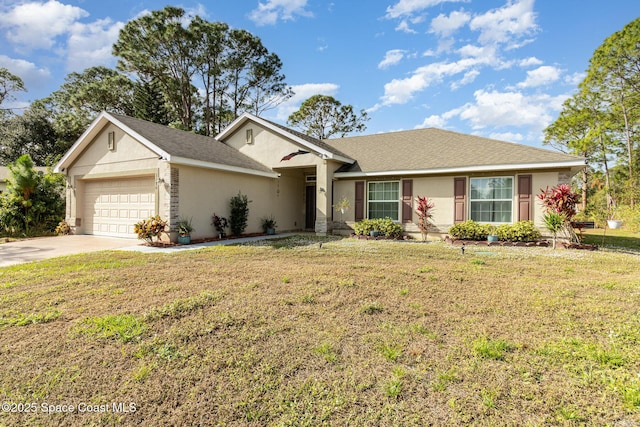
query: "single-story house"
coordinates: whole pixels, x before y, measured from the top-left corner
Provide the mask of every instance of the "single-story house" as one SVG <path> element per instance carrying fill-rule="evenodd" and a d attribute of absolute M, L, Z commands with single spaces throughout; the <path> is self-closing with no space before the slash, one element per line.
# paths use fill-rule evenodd
<path fill-rule="evenodd" d="M 419 194 L 435 201 L 433 232 L 446 233 L 451 225 L 468 219 L 497 224 L 531 219 L 542 228 L 542 209 L 535 197 L 541 188 L 567 182 L 586 165 L 584 158 L 548 150 L 431 128 L 325 140 L 320 140 L 248 113 L 241 115 L 214 139 L 125 116 L 102 112 L 57 164 L 54 170 L 67 176 L 67 220 L 77 233 L 131 237 L 135 222 L 156 214 L 170 221 L 173 239 L 178 218 L 190 218 L 195 229 L 193 238 L 217 236 L 210 219 L 213 214 L 229 217 L 229 199 L 240 192 L 251 200 L 247 233 L 261 232 L 260 218 L 273 215 L 280 230 L 313 230 L 319 234 L 348 230 L 355 222 L 364 218 L 389 217 L 403 224 L 406 232 L 417 232 L 414 198 Z M 344 198 L 350 207 L 343 213 L 333 207 Z"/>

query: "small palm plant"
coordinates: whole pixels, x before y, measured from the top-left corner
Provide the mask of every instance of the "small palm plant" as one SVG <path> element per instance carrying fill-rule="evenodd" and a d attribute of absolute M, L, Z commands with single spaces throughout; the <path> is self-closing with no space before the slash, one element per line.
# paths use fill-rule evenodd
<path fill-rule="evenodd" d="M 557 234 L 563 229 L 566 222 L 566 216 L 560 213 L 551 211 L 547 213 L 543 216 L 543 220 L 547 229 L 552 232 L 553 236 L 552 247 L 556 249 Z"/>

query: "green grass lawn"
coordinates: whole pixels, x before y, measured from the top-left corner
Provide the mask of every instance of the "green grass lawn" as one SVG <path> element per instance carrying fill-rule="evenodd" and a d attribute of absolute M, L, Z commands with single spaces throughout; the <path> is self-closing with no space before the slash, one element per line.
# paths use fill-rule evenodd
<path fill-rule="evenodd" d="M 247 246 L 228 246 L 171 255 L 112 252 L 92 253 L 0 269 L 0 396 L 4 402 L 36 404 L 37 413 L 0 412 L 0 425 L 174 425 L 267 426 L 584 425 L 636 425 L 640 420 L 640 257 L 630 253 L 539 248 L 468 247 L 463 256 L 460 247 L 433 243 L 322 239 L 298 237 Z M 43 405 L 75 405 L 73 413 L 43 413 Z M 109 405 L 104 412 L 78 412 L 80 403 L 98 411 Z M 135 412 L 114 412 L 112 403 L 120 410 L 135 408 Z"/>
<path fill-rule="evenodd" d="M 604 249 L 625 250 L 640 252 L 640 233 L 634 233 L 626 231 L 624 228 L 620 229 L 605 229 L 586 229 L 582 231 L 584 236 L 583 243 L 594 244 Z"/>

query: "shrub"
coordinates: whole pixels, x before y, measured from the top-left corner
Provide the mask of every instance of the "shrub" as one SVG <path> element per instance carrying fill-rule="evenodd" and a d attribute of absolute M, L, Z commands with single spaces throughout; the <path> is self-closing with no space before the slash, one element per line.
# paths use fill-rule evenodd
<path fill-rule="evenodd" d="M 449 234 L 452 238 L 462 240 L 486 240 L 488 235 L 494 232 L 495 227 L 489 224 L 481 224 L 472 220 L 468 220 L 458 224 L 456 224 L 449 229 Z"/>
<path fill-rule="evenodd" d="M 61 221 L 57 226 L 54 231 L 55 234 L 60 235 L 66 235 L 70 234 L 71 228 L 69 224 L 65 221 Z"/>
<path fill-rule="evenodd" d="M 423 240 L 427 239 L 428 230 L 429 224 L 429 220 L 433 218 L 433 211 L 435 204 L 433 201 L 424 196 L 417 196 L 415 199 L 417 206 L 415 211 L 418 216 L 418 226 L 421 232 Z"/>
<path fill-rule="evenodd" d="M 542 203 L 547 212 L 555 212 L 564 216 L 566 221 L 570 221 L 576 213 L 576 208 L 580 196 L 571 190 L 571 187 L 565 184 L 560 184 L 551 188 L 547 187 L 538 194 L 537 197 Z"/>
<path fill-rule="evenodd" d="M 217 230 L 220 235 L 223 235 L 225 231 L 224 230 L 229 226 L 228 221 L 225 217 L 220 217 L 216 214 L 214 213 L 212 217 L 212 224 L 216 230 Z"/>
<path fill-rule="evenodd" d="M 499 240 L 510 241 L 515 241 L 526 242 L 538 240 L 541 236 L 540 232 L 534 225 L 533 221 L 519 221 L 513 224 L 502 224 L 496 228 L 496 233 L 499 239 Z"/>
<path fill-rule="evenodd" d="M 619 219 L 623 221 L 623 225 L 626 230 L 636 233 L 640 231 L 640 206 L 634 206 L 633 208 L 626 206 L 618 206 L 616 213 L 616 219 Z"/>
<path fill-rule="evenodd" d="M 247 226 L 249 210 L 248 205 L 251 202 L 246 195 L 241 194 L 239 191 L 238 195 L 231 198 L 230 203 L 230 212 L 229 225 L 233 235 L 239 235 L 243 233 Z"/>
<path fill-rule="evenodd" d="M 162 233 L 165 232 L 167 225 L 167 221 L 162 220 L 160 216 L 155 216 L 145 220 L 142 220 L 135 224 L 134 228 L 134 232 L 138 235 L 138 239 L 144 240 L 149 244 L 153 243 L 154 236 L 158 241 Z"/>
<path fill-rule="evenodd" d="M 401 225 L 388 218 L 381 219 L 364 219 L 358 222 L 354 226 L 354 230 L 357 235 L 369 235 L 371 231 L 377 231 L 382 235 L 389 238 L 401 238 L 403 230 Z"/>
<path fill-rule="evenodd" d="M 63 197 L 65 184 L 64 176 L 60 174 L 37 172 L 29 155 L 25 154 L 16 160 L 14 164 L 8 165 L 10 174 L 7 180 L 7 187 L 0 197 L 0 231 L 12 235 L 22 234 L 29 235 L 36 235 L 53 231 L 60 221 L 64 220 L 65 202 Z"/>

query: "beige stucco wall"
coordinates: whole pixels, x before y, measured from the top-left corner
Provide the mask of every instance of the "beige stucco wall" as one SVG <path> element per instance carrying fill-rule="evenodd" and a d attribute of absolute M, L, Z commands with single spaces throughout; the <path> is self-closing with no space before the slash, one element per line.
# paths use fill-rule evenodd
<path fill-rule="evenodd" d="M 4 181 L 0 181 L 0 193 L 4 191 L 6 188 L 6 183 Z"/>
<path fill-rule="evenodd" d="M 311 152 L 293 157 L 289 160 L 282 161 L 283 157 L 300 150 L 306 151 L 310 150 L 252 121 L 248 121 L 233 133 L 225 138 L 224 142 L 248 156 L 272 168 L 279 173 L 286 173 L 286 171 L 297 171 L 304 169 L 313 168 L 317 177 L 316 196 L 316 218 L 315 231 L 319 234 L 325 234 L 332 231 L 331 213 L 332 187 L 333 173 L 341 164 L 335 161 L 323 159 L 316 153 Z M 247 130 L 251 131 L 252 137 L 248 143 Z"/>
<path fill-rule="evenodd" d="M 277 220 L 277 231 L 283 231 L 301 229 L 304 225 L 304 176 L 300 170 L 282 173 L 279 178 L 271 178 L 185 166 L 176 166 L 179 171 L 179 215 L 191 219 L 195 230 L 192 234 L 192 238 L 216 237 L 217 233 L 211 224 L 213 212 L 229 219 L 230 212 L 229 203 L 231 198 L 240 192 L 247 195 L 250 201 L 248 225 L 245 233 L 262 233 L 261 218 L 272 215 Z"/>
<path fill-rule="evenodd" d="M 446 233 L 449 227 L 453 225 L 454 197 L 454 178 L 460 175 L 450 175 L 446 176 L 412 177 L 413 182 L 413 197 L 419 196 L 426 196 L 434 201 L 435 205 L 433 218 L 434 232 Z M 350 207 L 346 213 L 333 212 L 333 218 L 336 223 L 345 221 L 348 226 L 352 227 L 355 219 L 355 182 L 363 180 L 367 182 L 378 181 L 401 181 L 402 177 L 396 176 L 382 179 L 344 179 L 334 182 L 333 190 L 334 196 L 334 205 L 345 195 L 350 203 Z M 542 206 L 536 197 L 540 190 L 566 181 L 568 171 L 545 171 L 537 172 L 525 171 L 521 174 L 532 174 L 532 193 L 534 202 L 532 215 L 536 226 L 540 228 L 544 227 L 542 218 L 544 213 Z M 501 173 L 499 174 L 480 174 L 467 176 L 467 198 L 469 194 L 469 179 L 474 177 L 493 176 L 512 176 L 514 180 L 513 215 L 514 222 L 518 219 L 517 176 L 521 173 Z M 410 232 L 418 232 L 417 226 L 406 224 L 405 229 Z M 413 215 L 413 224 L 417 223 L 417 216 L 414 210 Z M 469 204 L 467 200 L 467 216 L 468 214 Z M 365 198 L 368 189 L 365 185 Z M 365 200 L 365 217 L 367 209 Z M 415 200 L 412 205 L 415 207 Z M 337 223 L 336 228 L 340 228 Z"/>
<path fill-rule="evenodd" d="M 136 176 L 152 176 L 159 178 L 165 176 L 168 168 L 166 161 L 160 161 L 157 154 L 147 148 L 113 124 L 108 124 L 87 146 L 68 169 L 62 172 L 67 176 L 66 207 L 66 219 L 78 234 L 85 233 L 84 226 L 83 198 L 85 182 L 92 179 L 112 179 Z M 168 204 L 168 189 L 162 185 L 156 185 L 157 214 L 164 216 L 169 213 L 162 207 Z M 108 132 L 115 132 L 115 150 L 109 150 L 108 143 Z"/>
<path fill-rule="evenodd" d="M 248 121 L 235 132 L 226 138 L 224 142 L 230 146 L 237 149 L 244 154 L 272 168 L 296 168 L 310 166 L 315 166 L 321 164 L 322 160 L 319 156 L 313 153 L 298 155 L 289 160 L 281 161 L 284 156 L 302 149 L 302 150 L 309 151 L 303 147 L 253 122 Z M 246 133 L 248 129 L 252 130 L 253 136 L 253 144 L 247 144 Z"/>

